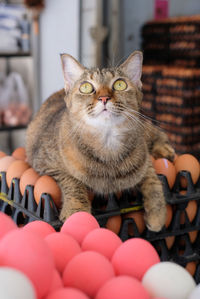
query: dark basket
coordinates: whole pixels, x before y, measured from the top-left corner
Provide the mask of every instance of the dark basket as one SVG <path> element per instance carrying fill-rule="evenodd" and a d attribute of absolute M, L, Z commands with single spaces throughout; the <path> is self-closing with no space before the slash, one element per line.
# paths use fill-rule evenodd
<path fill-rule="evenodd" d="M 170 190 L 165 176 L 158 175 L 162 183 L 166 201 L 166 203 L 172 207 L 173 211 L 173 216 L 170 225 L 157 233 L 150 231 L 146 227 L 144 231 L 140 233 L 136 223 L 133 218 L 124 218 L 123 216 L 130 212 L 136 212 L 139 210 L 143 210 L 142 195 L 134 190 L 127 190 L 118 195 L 112 194 L 108 196 L 100 196 L 95 194 L 92 203 L 92 213 L 95 216 L 101 227 L 105 227 L 109 218 L 117 215 L 122 217 L 121 227 L 119 233 L 120 238 L 124 241 L 133 237 L 141 237 L 151 242 L 159 254 L 162 261 L 173 261 L 185 267 L 188 263 L 195 262 L 196 266 L 194 277 L 198 284 L 200 281 L 200 189 L 200 181 L 195 185 L 193 184 L 190 173 L 182 170 L 177 176 L 173 190 Z M 0 175 L 0 210 L 10 216 L 19 227 L 35 220 L 41 220 L 51 224 L 58 232 L 63 224 L 59 219 L 59 213 L 50 195 L 43 192 L 38 205 L 34 198 L 32 186 L 26 186 L 25 192 L 22 197 L 19 188 L 19 179 L 13 179 L 9 190 L 6 181 L 6 175 L 3 171 Z M 196 201 L 197 205 L 196 215 L 192 221 L 187 213 L 187 206 L 192 201 Z M 183 176 L 187 181 L 187 187 L 186 194 L 180 195 L 180 180 Z M 174 238 L 173 245 L 169 248 L 167 244 L 167 238 Z M 191 241 L 190 234 L 196 232 L 196 238 Z M 181 224 L 181 215 L 184 215 L 185 222 Z M 130 227 L 132 232 L 130 235 Z"/>

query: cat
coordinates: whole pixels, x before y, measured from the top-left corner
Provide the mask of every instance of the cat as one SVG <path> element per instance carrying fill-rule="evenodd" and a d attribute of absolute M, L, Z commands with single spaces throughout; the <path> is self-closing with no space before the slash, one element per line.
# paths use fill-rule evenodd
<path fill-rule="evenodd" d="M 138 186 L 143 196 L 146 226 L 153 231 L 160 231 L 165 223 L 166 215 L 166 206 L 161 183 L 154 170 L 151 159 L 150 154 L 156 158 L 163 157 L 173 160 L 174 151 L 169 142 L 167 135 L 154 126 L 139 112 L 142 99 L 142 84 L 141 79 L 143 54 L 139 51 L 135 51 L 128 57 L 126 61 L 116 68 L 98 69 L 88 69 L 81 65 L 75 58 L 67 54 L 61 54 L 61 59 L 65 85 L 63 89 L 52 95 L 45 101 L 27 129 L 26 146 L 27 162 L 41 175 L 46 174 L 52 176 L 57 182 L 61 189 L 62 195 L 62 205 L 59 218 L 63 221 L 73 213 L 81 210 L 91 212 L 91 202 L 88 198 L 88 189 L 97 194 L 104 194 L 115 193 Z"/>

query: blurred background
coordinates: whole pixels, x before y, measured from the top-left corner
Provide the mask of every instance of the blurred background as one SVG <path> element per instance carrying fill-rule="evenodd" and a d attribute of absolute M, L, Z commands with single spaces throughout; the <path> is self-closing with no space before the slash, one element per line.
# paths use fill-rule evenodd
<path fill-rule="evenodd" d="M 144 98 L 141 110 L 145 115 L 154 119 L 156 124 L 165 130 L 178 153 L 190 153 L 200 158 L 200 0 L 194 0 L 56 0 L 11 0 L 9 1 L 0 1 L 0 150 L 10 153 L 14 148 L 24 145 L 26 128 L 33 115 L 37 112 L 43 101 L 54 92 L 62 88 L 64 83 L 61 69 L 60 54 L 65 53 L 71 54 L 87 67 L 103 67 L 118 65 L 126 59 L 129 54 L 136 50 L 142 50 L 144 55 L 143 80 L 143 86 Z"/>

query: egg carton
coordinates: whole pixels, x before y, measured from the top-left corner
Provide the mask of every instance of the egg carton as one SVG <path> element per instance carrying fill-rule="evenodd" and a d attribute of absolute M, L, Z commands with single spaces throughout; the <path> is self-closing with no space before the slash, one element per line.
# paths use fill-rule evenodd
<path fill-rule="evenodd" d="M 119 195 L 112 194 L 108 196 L 102 196 L 95 194 L 92 203 L 92 213 L 95 216 L 101 227 L 105 227 L 109 218 L 115 216 L 122 216 L 122 221 L 119 236 L 123 241 L 133 237 L 141 237 L 151 242 L 158 252 L 160 256 L 161 260 L 170 260 L 185 266 L 189 263 L 195 261 L 197 264 L 195 275 L 195 279 L 200 282 L 200 190 L 200 182 L 198 181 L 196 185 L 193 184 L 190 173 L 182 170 L 177 176 L 173 190 L 170 190 L 165 176 L 158 175 L 163 185 L 163 190 L 167 204 L 173 206 L 174 211 L 171 223 L 168 228 L 164 227 L 159 233 L 151 232 L 146 228 L 141 234 L 139 228 L 133 218 L 123 218 L 124 215 L 131 212 L 143 211 L 142 195 L 134 190 L 126 190 Z M 42 194 L 38 205 L 34 199 L 33 186 L 27 186 L 22 197 L 19 187 L 19 179 L 13 179 L 9 189 L 6 182 L 6 172 L 0 172 L 0 210 L 10 216 L 18 226 L 22 226 L 34 220 L 41 220 L 51 224 L 58 232 L 63 223 L 59 220 L 59 213 L 50 195 L 45 193 Z M 191 223 L 186 211 L 186 208 L 191 199 L 198 202 L 197 213 Z M 187 179 L 187 189 L 185 195 L 180 195 L 180 180 L 182 176 Z M 185 214 L 185 224 L 180 224 L 181 212 Z M 195 240 L 191 241 L 190 233 L 197 231 L 197 235 Z M 169 247 L 167 241 L 171 237 L 175 238 L 173 244 Z M 129 233 L 131 227 L 131 234 Z"/>
<path fill-rule="evenodd" d="M 58 212 L 54 202 L 49 194 L 43 193 L 38 204 L 36 202 L 34 198 L 33 191 L 33 186 L 26 186 L 25 192 L 22 197 L 19 187 L 19 179 L 15 178 L 12 181 L 10 188 L 8 188 L 6 181 L 6 172 L 0 172 L 0 211 L 10 216 L 18 226 L 22 226 L 32 221 L 37 220 L 42 220 L 50 224 L 57 230 L 59 230 L 62 224 L 59 220 L 58 216 Z"/>

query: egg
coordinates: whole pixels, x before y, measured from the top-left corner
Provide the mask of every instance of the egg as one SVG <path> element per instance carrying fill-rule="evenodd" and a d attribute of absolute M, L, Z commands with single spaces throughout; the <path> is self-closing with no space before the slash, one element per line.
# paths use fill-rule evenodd
<path fill-rule="evenodd" d="M 30 168 L 30 166 L 27 162 L 20 160 L 16 160 L 8 167 L 6 175 L 6 179 L 8 187 L 10 187 L 11 183 L 13 178 L 20 178 L 25 171 L 26 170 L 29 168 Z"/>
<path fill-rule="evenodd" d="M 195 261 L 191 261 L 193 262 L 188 262 L 185 268 L 193 277 L 196 271 L 196 266 L 197 266 Z"/>
<path fill-rule="evenodd" d="M 195 157 L 190 154 L 185 154 L 178 156 L 176 160 L 174 166 L 175 164 L 176 173 L 178 173 L 182 171 L 186 171 L 190 172 L 193 183 L 194 184 L 196 184 L 200 174 L 200 166 L 198 161 Z M 182 177 L 181 176 L 180 183 L 182 188 L 187 188 L 187 182 L 186 178 Z"/>
<path fill-rule="evenodd" d="M 156 172 L 157 174 L 161 174 L 165 176 L 167 179 L 170 190 L 172 188 L 175 182 L 176 176 L 176 172 L 175 167 L 172 162 L 171 163 L 168 159 L 162 158 L 158 158 L 160 159 L 155 160 L 154 165 L 153 163 Z"/>
<path fill-rule="evenodd" d="M 173 245 L 175 240 L 175 236 L 168 236 L 170 237 L 166 237 L 165 240 L 166 244 L 168 249 L 171 249 Z"/>
<path fill-rule="evenodd" d="M 63 273 L 63 281 L 65 287 L 70 287 L 77 288 L 87 294 L 90 298 L 94 298 L 97 292 L 100 288 L 102 286 L 106 283 L 106 281 L 114 277 L 115 275 L 113 267 L 109 260 L 106 257 L 99 253 L 94 251 L 84 251 L 74 256 L 69 262 L 66 266 Z"/>
<path fill-rule="evenodd" d="M 7 156 L 5 152 L 1 151 L 0 152 L 0 159 L 6 156 Z"/>
<path fill-rule="evenodd" d="M 20 183 L 19 185 L 21 194 L 23 195 L 25 191 L 25 189 L 27 185 L 31 185 L 34 186 L 36 182 L 39 178 L 40 177 L 38 173 L 32 168 L 31 167 L 26 170 L 25 170 L 20 179 Z"/>
<path fill-rule="evenodd" d="M 6 172 L 8 168 L 16 159 L 14 157 L 10 156 L 6 156 L 0 159 L 0 172 Z"/>
<path fill-rule="evenodd" d="M 26 158 L 26 154 L 25 149 L 24 147 L 19 147 L 15 149 L 12 154 L 13 157 L 20 160 L 24 160 L 25 162 Z"/>
<path fill-rule="evenodd" d="M 110 230 L 117 234 L 119 233 L 121 226 L 122 223 L 122 219 L 120 215 L 115 215 L 117 216 L 113 216 L 109 217 L 106 223 L 105 227 Z"/>
<path fill-rule="evenodd" d="M 173 262 L 162 262 L 154 265 L 150 268 L 147 271 L 144 275 L 142 281 L 143 286 L 144 286 L 152 297 L 157 297 L 175 299 L 187 299 L 189 295 L 193 290 L 195 288 L 196 284 L 192 276 L 181 266 Z"/>
<path fill-rule="evenodd" d="M 139 233 L 142 234 L 145 229 L 144 212 L 143 210 L 139 211 L 136 211 L 128 213 L 124 215 L 124 218 L 129 218 L 133 219 L 137 227 Z M 130 223 L 128 226 L 128 232 L 130 236 L 134 236 L 135 234 L 134 230 L 134 226 Z"/>
<path fill-rule="evenodd" d="M 59 187 L 53 178 L 47 175 L 42 175 L 36 182 L 34 188 L 34 197 L 37 203 L 39 203 L 42 193 L 48 193 L 52 198 L 56 206 L 59 207 L 61 206 L 61 191 Z"/>
<path fill-rule="evenodd" d="M 192 222 L 194 219 L 196 215 L 197 211 L 197 201 L 193 200 L 192 200 L 190 201 L 189 201 L 186 208 L 185 207 L 185 212 L 186 212 L 190 222 Z M 183 224 L 185 223 L 185 215 L 184 210 L 182 213 L 181 211 L 180 219 L 180 223 Z"/>
<path fill-rule="evenodd" d="M 171 205 L 168 204 L 166 205 L 167 213 L 165 225 L 166 228 L 168 228 L 172 220 L 173 214 L 173 210 Z"/>

